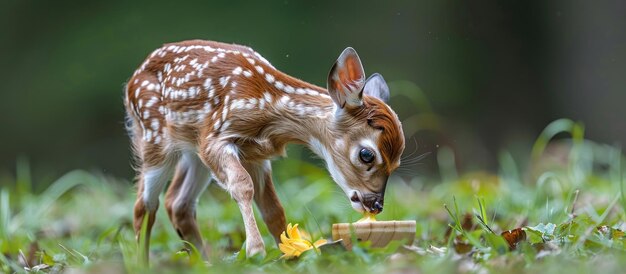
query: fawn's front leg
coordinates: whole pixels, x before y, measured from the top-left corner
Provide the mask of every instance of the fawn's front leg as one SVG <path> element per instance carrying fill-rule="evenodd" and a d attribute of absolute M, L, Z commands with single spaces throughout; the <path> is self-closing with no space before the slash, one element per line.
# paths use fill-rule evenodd
<path fill-rule="evenodd" d="M 202 155 L 202 159 L 208 167 L 212 170 L 215 177 L 220 185 L 229 192 L 238 205 L 244 221 L 246 236 L 246 254 L 248 258 L 259 253 L 265 256 L 265 247 L 255 220 L 252 203 L 254 195 L 254 185 L 250 175 L 242 165 L 239 159 L 238 148 L 235 144 L 228 142 L 216 140 L 207 140 Z"/>
<path fill-rule="evenodd" d="M 275 240 L 277 245 L 280 243 L 280 235 L 286 228 L 286 223 L 285 212 L 275 191 L 272 180 L 271 160 L 265 160 L 258 163 L 245 163 L 244 166 L 254 181 L 255 187 L 254 199 L 262 215 L 264 221 Z"/>

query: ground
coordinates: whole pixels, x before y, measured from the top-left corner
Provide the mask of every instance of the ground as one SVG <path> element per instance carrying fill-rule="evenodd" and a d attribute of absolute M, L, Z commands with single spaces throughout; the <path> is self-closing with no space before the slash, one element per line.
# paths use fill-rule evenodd
<path fill-rule="evenodd" d="M 533 272 L 586 273 L 621 272 L 626 265 L 625 234 L 626 225 L 622 156 L 620 149 L 583 139 L 582 126 L 567 120 L 560 120 L 549 125 L 529 152 L 530 163 L 527 168 L 507 153 L 502 154 L 499 172 L 445 173 L 440 181 L 430 182 L 413 175 L 391 177 L 385 200 L 385 211 L 378 216 L 379 220 L 417 220 L 416 241 L 410 245 L 395 243 L 383 249 L 369 248 L 365 242 L 350 252 L 339 249 L 310 250 L 294 260 L 284 260 L 264 225 L 259 225 L 269 252 L 266 257 L 245 258 L 241 249 L 244 238 L 242 221 L 236 204 L 221 190 L 213 185 L 201 198 L 197 215 L 205 240 L 212 245 L 209 263 L 202 260 L 193 252 L 181 251 L 184 246 L 174 230 L 161 206 L 151 240 L 150 266 L 141 265 L 131 223 L 135 189 L 130 181 L 82 171 L 73 171 L 56 180 L 43 192 L 33 191 L 27 163 L 19 162 L 16 178 L 1 182 L 0 199 L 0 272 L 98 273 L 141 272 L 269 272 L 354 273 Z M 287 212 L 287 219 L 309 232 L 314 239 L 329 238 L 332 223 L 353 221 L 362 217 L 351 209 L 348 200 L 332 182 L 323 167 L 292 157 L 276 161 L 274 167 L 277 190 Z M 548 147 L 548 141 L 559 132 L 567 132 L 573 137 Z M 441 157 L 441 170 L 449 170 L 453 162 Z"/>

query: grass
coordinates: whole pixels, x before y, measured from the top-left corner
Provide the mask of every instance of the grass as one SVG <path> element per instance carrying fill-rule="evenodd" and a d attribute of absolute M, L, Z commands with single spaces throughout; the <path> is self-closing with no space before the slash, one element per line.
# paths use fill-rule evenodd
<path fill-rule="evenodd" d="M 163 209 L 159 210 L 151 241 L 151 266 L 144 266 L 132 232 L 131 217 L 135 191 L 130 182 L 81 171 L 73 171 L 60 178 L 41 193 L 34 192 L 27 162 L 18 161 L 17 178 L 0 184 L 0 272 L 108 272 L 173 272 L 286 272 L 337 273 L 362 271 L 366 273 L 405 272 L 557 272 L 562 273 L 619 272 L 626 267 L 626 222 L 622 154 L 619 148 L 585 140 L 583 126 L 570 120 L 559 120 L 549 124 L 530 150 L 531 159 L 528 169 L 520 172 L 520 164 L 507 152 L 500 154 L 500 172 L 455 173 L 453 155 L 444 149 L 438 155 L 443 180 L 436 182 L 422 182 L 418 178 L 409 183 L 398 177 L 392 177 L 387 192 L 385 209 L 378 220 L 417 220 L 416 240 L 410 247 L 396 243 L 381 249 L 370 248 L 363 242 L 351 252 L 332 250 L 305 253 L 296 260 L 283 260 L 265 226 L 259 225 L 269 253 L 266 257 L 245 258 L 242 221 L 237 206 L 226 193 L 211 185 L 198 206 L 198 218 L 204 239 L 211 245 L 210 263 L 203 262 L 194 252 L 179 251 L 185 246 L 171 226 Z M 287 220 L 309 231 L 313 239 L 330 236 L 331 223 L 353 221 L 359 218 L 322 168 L 294 157 L 277 161 L 274 167 L 278 193 L 287 211 Z M 557 142 L 559 147 L 567 147 L 565 161 L 556 160 L 547 149 L 553 137 L 564 132 L 569 133 L 570 139 Z"/>

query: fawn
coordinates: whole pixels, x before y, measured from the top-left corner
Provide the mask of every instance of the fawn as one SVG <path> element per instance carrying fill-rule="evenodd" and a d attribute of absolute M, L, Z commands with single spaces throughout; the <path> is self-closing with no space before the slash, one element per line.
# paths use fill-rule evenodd
<path fill-rule="evenodd" d="M 194 40 L 167 44 L 153 52 L 135 72 L 126 86 L 125 103 L 128 119 L 128 129 L 138 166 L 138 192 L 134 210 L 134 229 L 138 236 L 145 217 L 148 217 L 146 239 L 144 247 L 147 252 L 150 233 L 159 203 L 159 196 L 171 178 L 165 197 L 165 205 L 169 218 L 181 238 L 198 247 L 206 259 L 206 253 L 196 221 L 195 208 L 199 197 L 213 179 L 230 194 L 240 209 L 245 227 L 246 255 L 265 254 L 265 247 L 257 226 L 251 201 L 255 201 L 268 228 L 277 243 L 286 225 L 284 210 L 276 194 L 272 181 L 270 160 L 278 155 L 284 155 L 286 143 L 299 143 L 307 146 L 325 161 L 332 178 L 346 194 L 354 209 L 361 212 L 379 213 L 383 208 L 383 200 L 388 176 L 400 165 L 400 156 L 404 149 L 404 138 L 399 118 L 387 104 L 389 90 L 382 76 L 375 74 L 366 79 L 358 54 L 351 48 L 346 48 L 332 67 L 327 79 L 327 90 L 305 82 L 278 71 L 263 57 L 248 47 L 209 41 Z"/>

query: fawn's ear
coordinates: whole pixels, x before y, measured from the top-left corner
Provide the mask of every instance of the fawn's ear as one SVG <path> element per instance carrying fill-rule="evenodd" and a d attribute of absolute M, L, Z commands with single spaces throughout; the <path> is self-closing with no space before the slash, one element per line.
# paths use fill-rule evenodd
<path fill-rule="evenodd" d="M 360 60 L 356 52 L 352 47 L 347 47 L 341 54 L 329 72 L 327 83 L 328 92 L 335 103 L 339 108 L 343 108 L 346 106 L 353 107 L 362 106 L 362 93 L 365 82 L 365 74 Z"/>
<path fill-rule="evenodd" d="M 382 75 L 375 73 L 369 77 L 366 81 L 365 86 L 363 89 L 364 94 L 370 96 L 375 97 L 381 100 L 386 103 L 388 102 L 389 98 L 389 88 L 386 82 L 382 76 Z"/>

